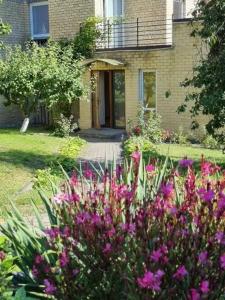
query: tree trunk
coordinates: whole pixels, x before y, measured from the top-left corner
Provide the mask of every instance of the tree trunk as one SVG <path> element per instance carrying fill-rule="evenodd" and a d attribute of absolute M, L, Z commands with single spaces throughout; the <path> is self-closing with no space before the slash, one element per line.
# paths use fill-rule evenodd
<path fill-rule="evenodd" d="M 29 125 L 30 119 L 29 117 L 25 117 L 25 118 L 20 129 L 20 133 L 25 133 L 27 130 Z"/>

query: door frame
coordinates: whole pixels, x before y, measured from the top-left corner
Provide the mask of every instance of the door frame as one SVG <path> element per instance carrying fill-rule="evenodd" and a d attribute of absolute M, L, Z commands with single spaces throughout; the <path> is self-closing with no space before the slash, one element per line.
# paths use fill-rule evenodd
<path fill-rule="evenodd" d="M 99 113 L 100 107 L 99 103 L 100 103 L 99 94 L 100 86 L 99 88 L 100 83 L 99 78 L 99 73 L 102 72 L 108 72 L 109 74 L 109 102 L 110 113 L 109 128 L 119 129 L 123 129 L 127 126 L 123 127 L 116 127 L 115 124 L 115 96 L 114 92 L 113 75 L 114 72 L 119 72 L 124 73 L 124 77 L 125 75 L 125 70 L 123 69 L 116 69 L 114 70 L 93 70 L 91 71 L 91 75 L 92 77 L 95 73 L 96 75 L 96 82 L 95 91 L 92 92 L 91 101 L 92 122 L 92 128 L 96 128 L 98 129 L 102 128 L 100 124 L 99 118 L 100 112 Z M 125 109 L 124 116 L 126 121 L 126 92 L 125 94 L 124 105 Z M 126 84 L 125 87 L 126 89 Z"/>

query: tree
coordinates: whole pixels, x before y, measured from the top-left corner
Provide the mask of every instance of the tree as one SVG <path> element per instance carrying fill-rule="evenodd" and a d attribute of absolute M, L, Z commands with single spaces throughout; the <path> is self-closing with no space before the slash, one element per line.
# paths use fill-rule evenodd
<path fill-rule="evenodd" d="M 209 121 L 206 126 L 207 131 L 215 137 L 224 140 L 225 136 L 224 128 L 225 124 L 225 0 L 215 0 L 205 1 L 199 0 L 195 10 L 193 13 L 193 27 L 192 36 L 203 39 L 202 47 L 205 47 L 199 52 L 204 53 L 200 58 L 200 62 L 194 69 L 193 77 L 191 79 L 187 79 L 181 84 L 185 87 L 194 87 L 193 92 L 189 93 L 185 99 L 185 103 L 178 108 L 178 113 L 187 110 L 187 102 L 192 101 L 193 105 L 190 110 L 193 117 L 201 113 L 205 115 L 209 116 Z M 193 123 L 194 128 L 199 125 L 194 122 Z"/>
<path fill-rule="evenodd" d="M 47 107 L 52 108 L 60 106 L 61 112 L 65 115 L 69 114 L 72 103 L 86 94 L 86 90 L 82 81 L 83 69 L 79 61 L 73 59 L 73 55 L 71 47 L 67 47 L 62 50 L 57 43 L 50 43 L 45 47 L 38 46 L 36 43 L 26 45 L 25 51 L 20 46 L 12 47 L 6 47 L 5 56 L 0 62 L 0 92 L 6 99 L 5 106 L 15 104 L 20 108 L 24 115 L 24 122 L 21 131 L 25 132 L 28 126 L 30 117 L 32 113 L 36 112 L 40 103 L 44 103 Z"/>
<path fill-rule="evenodd" d="M 6 34 L 10 33 L 11 29 L 10 25 L 6 23 L 2 23 L 4 22 L 0 19 L 0 36 L 6 35 Z M 2 1 L 3 0 L 0 0 L 0 6 Z M 2 46 L 2 44 L 0 41 L 0 46 Z"/>

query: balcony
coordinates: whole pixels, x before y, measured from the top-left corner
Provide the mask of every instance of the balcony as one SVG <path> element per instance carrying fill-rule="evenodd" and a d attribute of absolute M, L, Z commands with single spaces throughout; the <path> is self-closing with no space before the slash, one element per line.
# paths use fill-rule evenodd
<path fill-rule="evenodd" d="M 97 51 L 128 50 L 132 50 L 162 48 L 167 48 L 172 46 L 172 19 L 163 19 L 151 20 L 145 21 L 138 18 L 133 22 L 115 22 L 113 23 L 109 20 L 97 26 L 101 32 L 101 38 L 97 42 Z"/>

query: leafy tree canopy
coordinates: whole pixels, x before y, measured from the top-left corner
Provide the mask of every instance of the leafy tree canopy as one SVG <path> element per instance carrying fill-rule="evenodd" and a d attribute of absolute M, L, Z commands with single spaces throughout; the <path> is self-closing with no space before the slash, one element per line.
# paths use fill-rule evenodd
<path fill-rule="evenodd" d="M 29 117 L 37 108 L 40 103 L 43 103 L 49 107 L 53 107 L 60 104 L 66 107 L 70 107 L 74 101 L 78 100 L 85 95 L 86 91 L 82 81 L 83 68 L 81 66 L 79 60 L 74 60 L 71 47 L 66 48 L 62 51 L 60 46 L 55 43 L 50 43 L 44 47 L 39 46 L 34 43 L 26 46 L 25 50 L 19 46 L 6 48 L 4 59 L 0 60 L 0 94 L 4 95 L 6 99 L 6 105 L 14 104 L 19 106 L 25 117 Z"/>
<path fill-rule="evenodd" d="M 193 117 L 201 113 L 209 116 L 209 121 L 206 126 L 207 131 L 211 134 L 223 140 L 225 135 L 224 131 L 225 121 L 225 0 L 213 0 L 205 1 L 201 0 L 197 2 L 196 10 L 193 13 L 193 27 L 192 36 L 197 37 L 202 39 L 203 43 L 202 42 L 203 51 L 199 51 L 203 54 L 198 65 L 194 69 L 193 79 L 186 79 L 183 83 L 184 87 L 193 87 L 193 92 L 189 93 L 185 100 L 185 103 L 178 108 L 178 113 L 187 110 L 187 102 L 194 103 L 190 111 Z M 199 124 L 193 123 L 194 127 Z"/>

